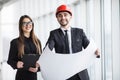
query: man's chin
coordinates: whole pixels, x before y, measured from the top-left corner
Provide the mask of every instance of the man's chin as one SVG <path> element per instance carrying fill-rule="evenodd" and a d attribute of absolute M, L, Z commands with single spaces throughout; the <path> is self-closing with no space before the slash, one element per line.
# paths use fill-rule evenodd
<path fill-rule="evenodd" d="M 67 24 L 61 24 L 61 26 L 67 26 Z"/>

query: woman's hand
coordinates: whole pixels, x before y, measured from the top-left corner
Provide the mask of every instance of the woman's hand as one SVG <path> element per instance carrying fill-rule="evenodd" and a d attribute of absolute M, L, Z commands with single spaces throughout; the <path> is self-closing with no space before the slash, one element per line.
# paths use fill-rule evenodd
<path fill-rule="evenodd" d="M 36 68 L 30 67 L 29 70 L 30 72 L 34 72 L 34 73 L 38 71 L 38 70 L 37 66 Z"/>
<path fill-rule="evenodd" d="M 37 60 L 36 65 L 37 68 L 41 66 L 39 64 Z"/>
<path fill-rule="evenodd" d="M 31 72 L 37 72 L 38 71 L 38 67 L 40 67 L 39 63 L 37 61 L 36 64 L 36 68 L 30 67 L 29 70 Z"/>
<path fill-rule="evenodd" d="M 17 68 L 23 68 L 23 64 L 25 64 L 21 61 L 18 61 L 17 64 Z"/>

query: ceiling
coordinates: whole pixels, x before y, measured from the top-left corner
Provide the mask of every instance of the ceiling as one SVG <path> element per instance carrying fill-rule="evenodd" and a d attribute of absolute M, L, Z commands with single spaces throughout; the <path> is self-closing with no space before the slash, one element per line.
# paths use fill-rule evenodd
<path fill-rule="evenodd" d="M 3 6 L 7 3 L 11 1 L 14 1 L 12 0 L 0 0 L 0 10 L 1 10 Z"/>

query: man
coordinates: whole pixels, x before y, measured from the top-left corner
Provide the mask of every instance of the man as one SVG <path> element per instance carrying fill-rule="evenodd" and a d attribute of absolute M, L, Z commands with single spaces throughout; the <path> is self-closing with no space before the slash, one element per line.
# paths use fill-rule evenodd
<path fill-rule="evenodd" d="M 50 34 L 49 38 L 47 42 L 48 45 L 49 43 L 49 48 L 52 50 L 54 48 L 56 53 L 61 53 L 61 54 L 65 53 L 69 54 L 74 53 L 81 51 L 82 51 L 82 48 L 86 48 L 88 46 L 89 42 L 89 41 L 86 36 L 83 30 L 83 29 L 76 28 L 72 28 L 70 25 L 70 21 L 72 17 L 72 13 L 70 8 L 66 5 L 61 5 L 57 8 L 56 12 L 56 16 L 57 20 L 59 23 L 60 24 L 60 28 L 54 30 L 50 32 Z M 88 69 L 84 70 L 83 71 L 76 74 L 68 79 L 66 80 L 89 80 L 89 78 L 87 70 Z M 99 55 L 99 53 L 97 49 L 95 54 L 98 55 Z M 75 65 L 73 64 L 72 64 L 70 65 Z"/>

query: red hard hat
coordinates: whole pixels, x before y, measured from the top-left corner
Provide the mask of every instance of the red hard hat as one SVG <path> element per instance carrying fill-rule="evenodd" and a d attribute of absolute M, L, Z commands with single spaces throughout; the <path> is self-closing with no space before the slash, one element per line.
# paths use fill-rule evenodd
<path fill-rule="evenodd" d="M 59 12 L 65 12 L 63 11 L 68 12 L 69 12 L 72 17 L 72 12 L 70 8 L 66 5 L 61 5 L 57 8 L 56 13 L 56 17 Z"/>

